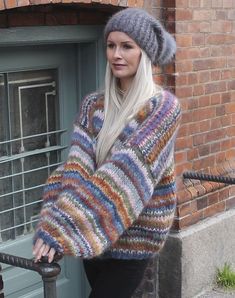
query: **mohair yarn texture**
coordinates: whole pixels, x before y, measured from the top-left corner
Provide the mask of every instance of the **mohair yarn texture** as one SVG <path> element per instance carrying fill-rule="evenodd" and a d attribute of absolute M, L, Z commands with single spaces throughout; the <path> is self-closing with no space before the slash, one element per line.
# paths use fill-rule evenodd
<path fill-rule="evenodd" d="M 107 40 L 109 33 L 115 31 L 120 31 L 125 33 L 135 41 L 139 45 L 142 50 L 144 50 L 150 59 L 153 65 L 159 65 L 161 66 L 167 64 L 171 61 L 175 54 L 176 50 L 176 43 L 174 39 L 165 29 L 158 20 L 145 11 L 141 9 L 135 8 L 127 8 L 113 15 L 106 25 L 104 32 L 105 40 Z"/>
<path fill-rule="evenodd" d="M 125 259 L 144 259 L 152 256 L 160 250 L 164 244 L 173 221 L 176 204 L 176 190 L 174 172 L 174 145 L 180 118 L 180 107 L 177 98 L 167 91 L 162 91 L 162 94 L 152 97 L 126 125 L 112 147 L 110 155 L 101 165 L 97 167 L 95 157 L 97 136 L 103 124 L 104 118 L 104 98 L 102 94 L 94 93 L 87 96 L 83 102 L 80 115 L 75 120 L 71 146 L 68 157 L 64 164 L 54 171 L 45 185 L 42 210 L 34 239 L 41 238 L 46 243 L 57 251 L 67 255 L 79 256 L 84 259 L 98 256 Z"/>

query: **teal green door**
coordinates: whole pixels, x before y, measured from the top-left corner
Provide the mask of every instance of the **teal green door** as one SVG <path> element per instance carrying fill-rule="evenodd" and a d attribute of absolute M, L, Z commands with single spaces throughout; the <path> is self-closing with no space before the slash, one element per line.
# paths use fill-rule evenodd
<path fill-rule="evenodd" d="M 86 93 L 97 87 L 97 72 L 95 67 L 97 54 L 93 43 L 85 43 L 81 44 L 48 45 L 0 48 L 0 251 L 32 259 L 32 239 L 33 231 L 38 219 L 38 214 L 40 209 L 43 184 L 51 171 L 61 163 L 67 154 L 73 119 L 79 108 L 82 96 Z M 43 297 L 41 279 L 36 273 L 21 269 L 3 265 L 3 273 L 5 297 L 12 298 L 36 298 Z M 57 282 L 58 298 L 87 298 L 87 286 L 80 260 L 72 258 L 64 258 L 61 262 L 62 272 Z"/>

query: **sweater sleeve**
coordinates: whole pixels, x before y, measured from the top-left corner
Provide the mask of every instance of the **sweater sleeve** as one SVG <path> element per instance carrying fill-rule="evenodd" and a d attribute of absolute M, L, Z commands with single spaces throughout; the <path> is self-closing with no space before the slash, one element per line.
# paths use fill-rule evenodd
<path fill-rule="evenodd" d="M 88 128 L 89 124 L 88 118 L 89 116 L 89 107 L 92 106 L 92 101 L 96 100 L 98 94 L 94 93 L 85 97 L 82 103 L 80 113 L 76 117 L 74 124 L 73 132 L 71 138 L 71 146 L 69 155 L 74 155 L 71 153 L 76 151 L 77 158 L 76 159 L 77 172 L 79 167 L 83 172 L 84 175 L 85 171 L 91 175 L 94 171 L 95 167 L 95 156 L 93 148 L 93 140 Z M 46 182 L 43 190 L 42 201 L 42 206 L 39 219 L 33 241 L 35 243 L 38 237 L 42 237 L 46 241 L 45 237 L 51 237 L 46 230 L 42 236 L 40 232 L 40 228 L 44 220 L 43 214 L 48 210 L 52 208 L 56 201 L 57 201 L 62 190 L 62 182 L 66 161 L 53 171 L 48 178 Z M 53 244 L 49 241 L 52 246 L 56 248 L 58 252 L 62 252 L 56 241 L 55 243 L 53 240 Z M 84 168 L 84 163 L 86 166 Z M 84 160 L 86 160 L 85 164 Z"/>
<path fill-rule="evenodd" d="M 95 156 L 93 148 L 93 141 L 88 129 L 89 123 L 88 119 L 89 115 L 89 108 L 91 105 L 91 103 L 97 96 L 96 92 L 87 96 L 83 101 L 81 107 L 81 112 L 77 116 L 74 125 L 73 133 L 71 137 L 71 147 L 70 151 L 73 151 L 74 149 L 81 158 L 77 158 L 76 161 L 77 167 L 80 163 L 82 169 L 86 159 L 86 169 L 91 175 L 94 171 L 95 167 Z M 53 204 L 57 200 L 58 196 L 62 189 L 61 184 L 65 163 L 64 163 L 57 168 L 56 168 L 48 178 L 45 184 L 43 192 L 43 205 L 48 204 Z"/>
<path fill-rule="evenodd" d="M 86 163 L 88 156 L 82 162 L 84 152 L 80 151 L 82 137 L 74 139 L 67 161 L 64 166 L 60 193 L 54 204 L 42 210 L 40 223 L 37 230 L 37 237 L 42 238 L 45 242 L 58 251 L 68 255 L 79 256 L 83 258 L 91 258 L 99 255 L 116 242 L 126 229 L 131 226 L 151 198 L 156 184 L 159 180 L 167 165 L 167 158 L 176 130 L 179 118 L 179 108 L 175 101 L 163 108 L 159 115 L 159 109 L 151 114 L 143 124 L 117 149 L 112 151 L 111 156 L 98 168 L 93 171 L 86 171 Z M 74 134 L 79 128 L 78 123 L 74 128 Z M 154 140 L 150 139 L 153 133 Z"/>

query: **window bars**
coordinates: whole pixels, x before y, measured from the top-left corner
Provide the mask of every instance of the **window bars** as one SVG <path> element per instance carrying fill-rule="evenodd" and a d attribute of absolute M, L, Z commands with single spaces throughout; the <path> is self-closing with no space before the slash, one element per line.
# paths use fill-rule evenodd
<path fill-rule="evenodd" d="M 61 136 L 66 130 L 60 128 L 58 108 L 59 110 L 59 100 L 56 89 L 57 83 L 57 70 L 48 70 L 25 71 L 0 74 L 0 241 L 6 241 L 31 232 L 33 229 L 38 218 L 38 214 L 40 209 L 42 189 L 46 179 L 53 169 L 61 164 L 61 153 L 66 147 L 61 145 Z"/>

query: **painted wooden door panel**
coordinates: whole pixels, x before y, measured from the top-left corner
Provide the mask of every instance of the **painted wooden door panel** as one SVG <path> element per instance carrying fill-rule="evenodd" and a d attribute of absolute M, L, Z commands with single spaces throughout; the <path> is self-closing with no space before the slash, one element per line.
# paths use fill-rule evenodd
<path fill-rule="evenodd" d="M 93 55 L 97 55 L 94 45 L 83 43 L 85 44 L 48 45 L 0 48 L 0 132 L 0 198 L 0 251 L 28 258 L 32 258 L 32 241 L 33 229 L 36 223 L 39 210 L 42 190 L 45 179 L 50 173 L 66 156 L 74 117 L 79 108 L 81 96 L 96 87 L 97 82 L 96 78 L 97 74 L 96 68 L 89 61 L 95 62 Z M 43 297 L 42 290 L 42 284 L 40 276 L 36 273 L 21 269 L 3 265 L 3 272 L 5 297 L 12 298 L 36 298 Z M 58 298 L 86 298 L 87 286 L 80 260 L 65 258 L 61 262 L 62 272 L 57 282 Z M 87 69 L 84 64 L 85 53 L 92 59 L 87 62 Z M 89 77 L 91 83 L 82 84 Z M 81 77 L 82 71 L 86 73 Z M 89 72 L 92 67 L 93 73 Z"/>

